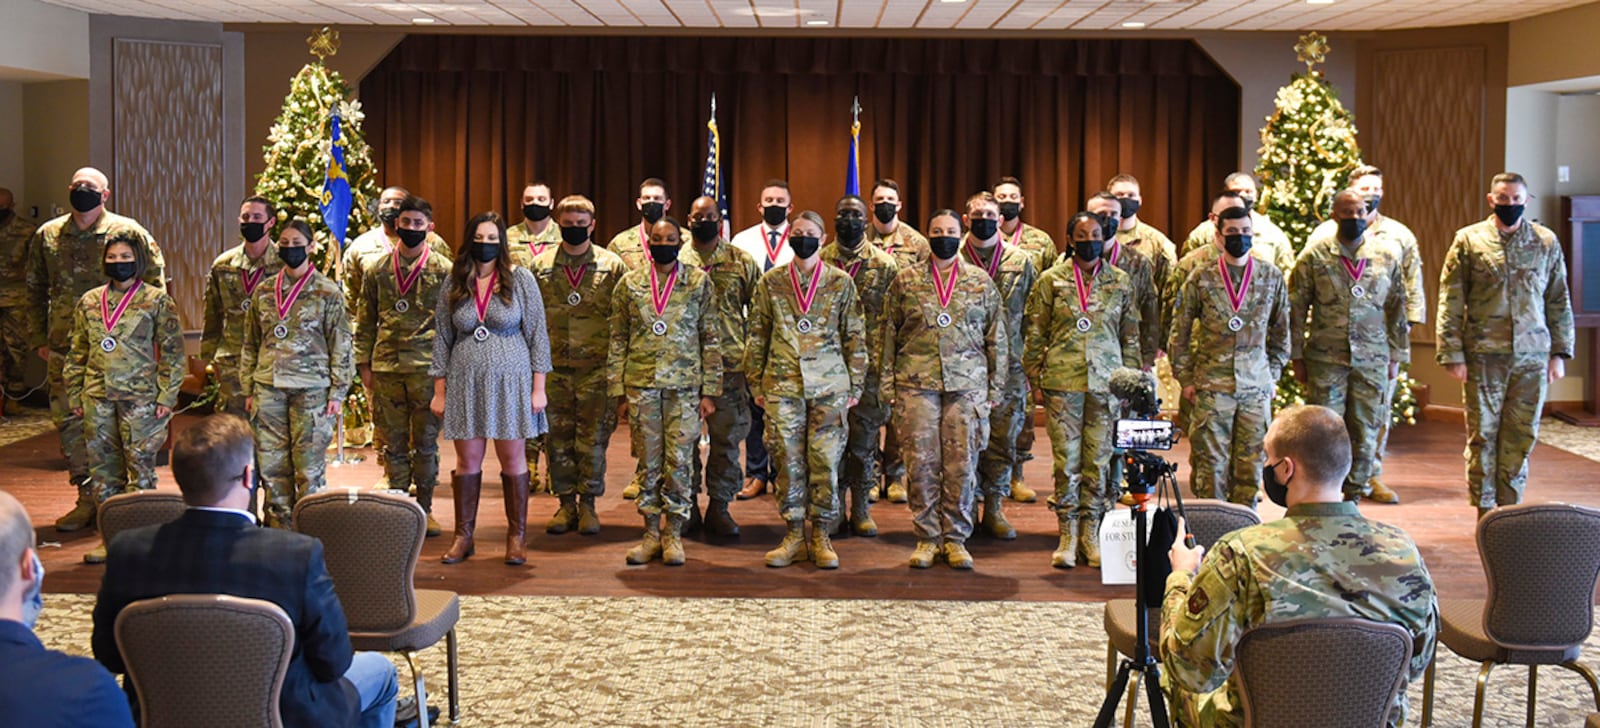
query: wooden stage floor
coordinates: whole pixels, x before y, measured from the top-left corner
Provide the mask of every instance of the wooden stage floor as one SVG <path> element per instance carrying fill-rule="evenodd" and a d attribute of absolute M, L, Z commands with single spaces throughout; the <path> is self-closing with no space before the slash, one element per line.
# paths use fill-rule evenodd
<path fill-rule="evenodd" d="M 686 540 L 688 563 L 681 567 L 624 565 L 623 554 L 638 539 L 641 522 L 632 504 L 618 495 L 633 471 L 624 428 L 612 439 L 607 486 L 599 508 L 604 530 L 598 536 L 546 535 L 542 526 L 557 505 L 550 495 L 535 496 L 530 505 L 529 563 L 519 568 L 502 564 L 505 518 L 491 454 L 479 516 L 478 555 L 461 565 L 445 566 L 437 560 L 448 545 L 453 510 L 447 487 L 440 490 L 435 509 L 447 532 L 426 542 L 416 577 L 419 585 L 477 595 L 535 595 L 1097 601 L 1130 594 L 1132 588 L 1102 586 L 1094 569 L 1056 570 L 1048 562 L 1056 540 L 1055 519 L 1042 500 L 1031 504 L 1007 503 L 1006 511 L 1021 535 L 1009 543 L 976 536 L 969 545 L 978 566 L 971 572 L 957 572 L 940 563 L 930 570 L 912 570 L 904 563 L 915 542 L 906 505 L 880 501 L 872 511 L 882 534 L 876 538 L 836 538 L 842 566 L 828 573 L 807 564 L 777 570 L 764 567 L 761 556 L 780 539 L 783 529 L 770 495 L 733 504 L 732 513 L 744 531 L 739 539 L 710 544 L 698 537 Z M 1367 515 L 1403 527 L 1419 543 L 1441 596 L 1482 597 L 1486 591 L 1473 537 L 1474 511 L 1467 503 L 1463 477 L 1463 433 L 1460 424 L 1426 422 L 1394 432 L 1385 480 L 1403 497 L 1400 506 L 1362 505 Z M 59 535 L 50 524 L 70 507 L 75 493 L 66 483 L 54 432 L 0 448 L 0 486 L 20 498 L 31 514 L 41 541 L 62 544 L 41 549 L 48 592 L 89 593 L 97 591 L 102 567 L 81 564 L 81 555 L 98 542 L 93 530 Z M 1561 501 L 1600 506 L 1600 463 L 1542 444 L 1532 456 L 1528 501 Z M 357 465 L 328 468 L 331 486 L 370 487 L 381 474 L 368 450 L 369 459 Z M 1041 427 L 1035 459 L 1024 466 L 1027 482 L 1044 491 L 1049 482 L 1048 445 Z M 1187 484 L 1186 444 L 1170 453 L 1180 464 L 1180 482 Z M 441 465 L 447 473 L 455 458 L 445 442 Z M 1264 517 L 1280 517 L 1282 509 L 1263 503 Z M 176 488 L 163 467 L 160 488 Z"/>

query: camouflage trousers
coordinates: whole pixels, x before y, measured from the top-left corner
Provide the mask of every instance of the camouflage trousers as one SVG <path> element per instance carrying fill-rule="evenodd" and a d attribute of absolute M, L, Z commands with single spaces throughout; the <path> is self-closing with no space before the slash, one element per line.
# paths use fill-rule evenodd
<path fill-rule="evenodd" d="M 372 372 L 373 391 L 369 392 L 374 418 L 374 443 L 381 434 L 386 456 L 384 467 L 385 477 L 391 488 L 405 490 L 414 484 L 420 493 L 425 490 L 430 492 L 438 485 L 440 420 L 429 410 L 435 387 L 433 378 L 424 371 L 416 373 Z M 424 502 L 431 503 L 431 499 L 423 498 Z"/>
<path fill-rule="evenodd" d="M 52 350 L 49 356 L 47 370 L 50 399 L 50 414 L 59 434 L 61 451 L 67 462 L 70 481 L 75 484 L 85 484 L 89 478 L 88 457 L 86 450 L 83 418 L 73 413 L 72 408 L 67 399 L 63 374 L 65 353 Z"/>
<path fill-rule="evenodd" d="M 1021 398 L 1021 420 L 1019 424 L 1020 429 L 1015 440 L 1015 467 L 1011 475 L 1012 480 L 1021 475 L 1021 464 L 1033 459 L 1032 449 L 1036 440 L 1036 429 L 1033 416 L 1034 412 L 1031 383 L 1024 380 Z M 1008 485 L 1004 494 L 1009 496 L 1010 492 Z"/>
<path fill-rule="evenodd" d="M 1001 404 L 990 413 L 988 442 L 979 456 L 977 474 L 978 497 L 985 497 L 991 495 L 1009 496 L 1014 473 L 1021 466 L 1018 457 L 1018 443 L 1023 427 L 1024 416 L 1030 412 L 1027 382 L 1018 370 L 1009 376 Z"/>
<path fill-rule="evenodd" d="M 723 376 L 723 394 L 715 399 L 715 412 L 704 421 L 709 441 L 703 468 L 697 447 L 692 478 L 692 493 L 697 496 L 701 492 L 702 474 L 705 488 L 711 499 L 732 502 L 742 486 L 743 469 L 740 460 L 740 448 L 748 437 L 751 427 L 750 397 L 745 373 L 728 373 Z"/>
<path fill-rule="evenodd" d="M 1270 419 L 1271 396 L 1269 392 L 1235 396 L 1228 393 L 1196 391 L 1190 414 L 1190 443 L 1191 489 L 1196 497 L 1217 499 L 1254 507 L 1259 486 L 1260 472 L 1265 460 L 1263 442 Z"/>
<path fill-rule="evenodd" d="M 781 518 L 787 522 L 807 520 L 831 522 L 839 517 L 839 467 L 847 437 L 848 394 L 840 393 L 807 399 L 771 396 L 765 399 L 766 421 L 765 438 L 771 449 L 776 475 L 775 497 Z"/>
<path fill-rule="evenodd" d="M 912 512 L 914 530 L 919 540 L 966 542 L 973 530 L 972 511 L 976 490 L 975 475 L 979 452 L 989 438 L 989 409 L 983 389 L 949 392 L 901 388 L 893 408 L 892 417 L 905 462 L 909 506 Z"/>
<path fill-rule="evenodd" d="M 553 464 L 546 447 L 548 433 L 542 433 L 534 437 L 525 439 L 525 456 L 529 472 L 536 475 L 541 455 L 546 458 L 546 468 L 551 467 Z M 547 383 L 547 399 L 548 397 L 548 381 Z"/>
<path fill-rule="evenodd" d="M 1383 396 L 1388 386 L 1386 368 L 1354 368 L 1307 359 L 1306 403 L 1328 407 L 1344 419 L 1352 448 L 1352 461 L 1343 489 L 1346 496 L 1371 494 L 1370 481 L 1380 428 L 1388 420 L 1389 408 Z"/>
<path fill-rule="evenodd" d="M 896 428 L 891 424 L 885 431 L 880 458 L 882 476 L 886 482 L 906 478 L 906 464 L 902 455 Z M 891 423 L 893 416 L 892 407 L 889 415 Z"/>
<path fill-rule="evenodd" d="M 285 389 L 257 384 L 255 388 L 254 417 L 257 456 L 266 492 L 265 514 L 268 527 L 292 528 L 292 509 L 300 498 L 324 490 L 327 454 L 334 427 L 333 419 L 325 415 L 328 400 L 327 389 Z"/>
<path fill-rule="evenodd" d="M 22 307 L 0 307 L 0 375 L 4 383 L 13 387 L 19 387 L 25 382 L 27 365 L 35 355 L 34 349 L 28 346 L 29 337 Z"/>
<path fill-rule="evenodd" d="M 876 486 L 879 444 L 883 429 L 889 415 L 889 409 L 878 396 L 879 384 L 877 376 L 869 376 L 860 401 L 856 406 L 850 409 L 847 418 L 847 435 L 840 476 L 841 493 L 846 490 L 862 495 Z"/>
<path fill-rule="evenodd" d="M 85 403 L 83 421 L 90 482 L 97 504 L 119 493 L 155 489 L 157 484 L 156 460 L 165 442 L 170 416 L 156 416 L 156 403 L 100 400 Z"/>
<path fill-rule="evenodd" d="M 1398 373 L 1395 378 L 1391 378 L 1386 381 L 1382 398 L 1384 415 L 1381 419 L 1376 439 L 1369 479 L 1376 479 L 1381 478 L 1382 472 L 1383 458 L 1386 451 L 1392 420 L 1392 406 L 1398 381 Z"/>
<path fill-rule="evenodd" d="M 690 509 L 692 471 L 701 425 L 699 414 L 700 395 L 697 388 L 672 389 L 628 388 L 626 394 L 629 406 L 630 437 L 645 478 L 635 505 L 642 515 L 666 514 L 686 518 Z"/>
<path fill-rule="evenodd" d="M 600 497 L 605 490 L 606 455 L 615 422 L 614 415 L 607 415 L 607 411 L 615 412 L 615 399 L 606 396 L 606 373 L 603 366 L 580 368 L 556 367 L 546 377 L 548 434 L 543 439 L 548 446 L 549 468 L 552 490 L 557 495 L 579 494 Z"/>
<path fill-rule="evenodd" d="M 216 412 L 223 412 L 249 418 L 245 406 L 245 398 L 243 394 L 239 377 L 239 359 L 235 357 L 213 359 L 212 368 L 218 383 L 218 398 L 213 407 Z"/>
<path fill-rule="evenodd" d="M 1106 392 L 1073 392 L 1045 390 L 1046 427 L 1052 450 L 1052 475 L 1054 491 L 1048 502 L 1051 509 L 1060 515 L 1085 519 L 1097 519 L 1105 512 L 1108 503 L 1107 470 L 1111 459 L 1116 399 Z"/>
<path fill-rule="evenodd" d="M 1466 474 L 1469 499 L 1475 507 L 1486 508 L 1520 503 L 1527 479 L 1528 459 L 1536 441 L 1539 422 L 1547 391 L 1548 354 L 1471 354 L 1466 358 L 1467 374 L 1464 390 L 1467 435 Z"/>

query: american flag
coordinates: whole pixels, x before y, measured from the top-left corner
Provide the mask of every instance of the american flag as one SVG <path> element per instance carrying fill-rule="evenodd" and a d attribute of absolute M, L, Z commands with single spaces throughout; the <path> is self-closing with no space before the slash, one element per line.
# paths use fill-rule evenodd
<path fill-rule="evenodd" d="M 721 172 L 720 155 L 720 138 L 716 121 L 716 101 L 714 93 L 711 100 L 711 115 L 707 124 L 708 131 L 707 154 L 704 172 L 701 195 L 716 200 L 722 216 L 722 235 L 725 240 L 730 238 L 731 223 L 726 186 Z"/>

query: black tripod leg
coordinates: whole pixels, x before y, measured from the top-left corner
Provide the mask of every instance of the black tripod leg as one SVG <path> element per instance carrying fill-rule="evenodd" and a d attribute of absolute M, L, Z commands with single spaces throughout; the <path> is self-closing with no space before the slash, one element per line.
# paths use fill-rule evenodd
<path fill-rule="evenodd" d="M 1163 692 L 1160 683 L 1160 671 L 1159 666 L 1153 664 L 1145 670 L 1144 678 L 1153 724 L 1157 728 L 1168 728 L 1173 725 L 1168 719 Z"/>
<path fill-rule="evenodd" d="M 1094 724 L 1094 728 L 1112 728 L 1115 723 L 1117 709 L 1126 689 L 1132 667 L 1132 662 L 1128 660 L 1123 660 L 1109 691 L 1104 701 Z"/>

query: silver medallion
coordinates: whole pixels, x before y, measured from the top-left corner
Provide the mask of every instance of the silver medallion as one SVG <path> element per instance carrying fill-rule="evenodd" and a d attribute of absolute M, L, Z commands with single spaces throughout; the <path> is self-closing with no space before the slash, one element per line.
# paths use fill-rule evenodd
<path fill-rule="evenodd" d="M 656 320 L 651 327 L 652 332 L 657 336 L 661 336 L 667 334 L 668 327 L 665 321 L 661 320 Z"/>
<path fill-rule="evenodd" d="M 486 341 L 489 337 L 489 332 L 485 326 L 480 325 L 473 330 L 473 337 L 476 341 L 481 342 Z"/>
<path fill-rule="evenodd" d="M 287 339 L 289 332 L 289 328 L 285 325 L 280 323 L 273 330 L 274 336 L 279 339 Z"/>
<path fill-rule="evenodd" d="M 1092 325 L 1090 319 L 1087 317 L 1080 317 L 1076 323 L 1076 327 L 1079 332 L 1086 333 L 1090 330 Z"/>
<path fill-rule="evenodd" d="M 952 322 L 951 316 L 947 313 L 942 312 L 938 316 L 936 320 L 937 325 L 942 328 L 949 327 Z"/>
<path fill-rule="evenodd" d="M 803 334 L 812 332 L 813 327 L 812 320 L 805 318 L 800 318 L 797 323 L 797 328 L 799 332 Z"/>
<path fill-rule="evenodd" d="M 100 347 L 104 352 L 109 353 L 114 352 L 118 345 L 116 339 L 110 336 L 106 336 L 100 343 Z"/>
<path fill-rule="evenodd" d="M 1353 286 L 1350 290 L 1351 294 L 1354 298 L 1364 298 L 1366 294 L 1364 287 L 1358 284 Z"/>
<path fill-rule="evenodd" d="M 397 312 L 404 313 L 409 310 L 409 303 L 404 299 L 400 299 L 395 302 L 394 307 Z"/>
<path fill-rule="evenodd" d="M 1230 331 L 1237 332 L 1243 328 L 1244 323 L 1240 317 L 1234 316 L 1228 322 L 1228 327 Z"/>
<path fill-rule="evenodd" d="M 566 299 L 568 306 L 576 306 L 580 304 L 582 300 L 581 295 L 576 291 L 572 291 Z"/>
<path fill-rule="evenodd" d="M 249 312 L 251 308 L 251 300 L 248 298 L 246 298 L 241 301 L 239 305 L 239 309 L 243 312 Z"/>

